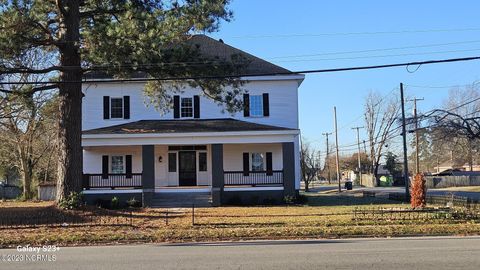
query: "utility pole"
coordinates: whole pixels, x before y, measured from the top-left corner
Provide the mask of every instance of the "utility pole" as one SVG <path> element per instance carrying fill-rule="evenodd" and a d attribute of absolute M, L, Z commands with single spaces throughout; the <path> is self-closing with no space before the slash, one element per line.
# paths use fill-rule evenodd
<path fill-rule="evenodd" d="M 358 161 L 359 179 L 359 184 L 362 185 L 362 175 L 361 166 L 360 147 L 359 130 L 364 128 L 363 126 L 361 127 L 354 127 L 351 129 L 356 129 L 357 131 L 357 137 L 358 151 L 357 158 L 358 156 Z"/>
<path fill-rule="evenodd" d="M 403 83 L 400 83 L 400 96 L 401 100 L 402 122 L 402 129 L 404 160 L 404 170 L 405 192 L 405 197 L 406 201 L 410 201 L 409 179 L 408 168 L 407 146 L 406 132 L 406 128 L 405 111 L 404 98 Z"/>
<path fill-rule="evenodd" d="M 328 183 L 330 184 L 331 182 L 330 169 L 328 160 L 329 156 L 329 143 L 328 136 L 333 134 L 331 133 L 325 132 L 327 133 L 322 133 L 322 135 L 326 136 L 326 153 L 325 164 L 327 171 Z"/>
<path fill-rule="evenodd" d="M 420 173 L 419 158 L 419 139 L 418 128 L 417 109 L 417 101 L 421 101 L 425 99 L 423 98 L 414 98 L 410 100 L 407 101 L 413 101 L 414 103 L 414 109 L 413 111 L 415 123 L 415 136 L 416 152 L 415 161 L 416 169 L 415 167 L 416 174 Z"/>
<path fill-rule="evenodd" d="M 340 194 L 341 190 L 340 174 L 339 159 L 339 155 L 338 138 L 337 119 L 336 111 L 336 107 L 334 105 L 334 127 L 335 131 L 336 149 L 336 168 L 338 184 L 338 191 Z"/>

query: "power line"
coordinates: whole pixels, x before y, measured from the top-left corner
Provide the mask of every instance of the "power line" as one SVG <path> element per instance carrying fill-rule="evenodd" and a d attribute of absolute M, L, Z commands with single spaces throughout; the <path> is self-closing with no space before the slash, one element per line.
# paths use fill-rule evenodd
<path fill-rule="evenodd" d="M 361 118 L 365 116 L 362 114 L 353 120 L 344 125 L 337 129 L 340 130 L 341 130 L 348 127 L 352 124 L 359 120 Z M 372 106 L 376 106 L 378 105 L 382 102 L 396 90 L 399 88 L 397 87 L 394 88 L 384 96 L 376 103 Z"/>
<path fill-rule="evenodd" d="M 412 53 L 394 54 L 382 55 L 364 56 L 348 57 L 326 58 L 303 59 L 295 60 L 290 60 L 276 61 L 279 62 L 306 62 L 323 61 L 344 60 L 366 59 L 375 58 L 395 57 L 402 56 L 424 55 L 435 54 L 451 53 L 462 52 L 466 52 L 479 51 L 480 49 L 466 49 L 464 50 L 450 50 L 446 51 L 426 52 Z"/>
<path fill-rule="evenodd" d="M 283 38 L 306 37 L 313 37 L 336 36 L 340 36 L 363 35 L 375 35 L 398 34 L 423 33 L 434 33 L 455 32 L 459 32 L 480 31 L 480 28 L 461 28 L 457 29 L 435 29 L 413 30 L 387 31 L 358 32 L 350 32 L 318 33 L 306 34 L 308 33 L 292 34 L 264 35 L 254 35 L 234 36 L 230 37 L 236 39 L 241 39 L 241 38 L 245 39 L 266 38 Z"/>
<path fill-rule="evenodd" d="M 115 82 L 138 82 L 161 81 L 174 81 L 185 80 L 208 79 L 218 79 L 235 78 L 254 77 L 271 76 L 288 75 L 303 74 L 324 73 L 348 71 L 363 70 L 378 69 L 395 67 L 425 65 L 443 63 L 461 62 L 466 61 L 480 60 L 480 56 L 476 56 L 472 57 L 454 58 L 436 60 L 432 60 L 411 62 L 388 64 L 378 65 L 362 66 L 326 69 L 316 69 L 287 72 L 257 73 L 247 74 L 249 73 L 215 76 L 196 76 L 176 77 L 154 78 L 142 78 L 120 79 L 89 80 L 60 82 L 61 81 L 45 82 L 33 82 L 29 81 L 25 82 L 0 82 L 0 85 L 24 85 L 31 84 L 29 85 L 48 84 L 53 84 L 84 83 Z"/>
<path fill-rule="evenodd" d="M 444 111 L 449 112 L 450 112 L 480 100 L 480 96 L 476 98 L 472 99 L 464 102 L 464 103 L 457 105 L 454 107 L 449 108 Z M 339 148 L 342 149 L 355 150 L 354 146 L 355 147 L 358 143 L 350 143 L 352 144 L 340 145 Z M 439 109 L 432 109 L 423 114 L 422 119 L 423 120 L 424 120 L 431 117 L 432 113 L 433 113 Z M 390 132 L 390 133 L 395 132 L 401 128 L 403 127 L 400 125 L 393 128 Z M 371 142 L 373 140 L 368 139 L 363 141 L 367 142 Z M 392 137 L 387 139 L 395 138 L 394 137 L 399 136 L 399 134 L 397 134 Z M 428 127 L 423 127 L 426 128 Z"/>
<path fill-rule="evenodd" d="M 414 88 L 424 88 L 441 89 L 449 89 L 457 87 L 464 87 L 475 86 L 478 84 L 480 84 L 480 81 L 474 81 L 474 82 L 470 84 L 458 85 L 440 86 L 421 85 L 415 85 L 405 84 L 406 86 Z"/>
<path fill-rule="evenodd" d="M 371 52 L 386 51 L 399 50 L 415 48 L 422 48 L 442 46 L 455 45 L 464 44 L 479 43 L 480 41 L 480 40 L 474 40 L 470 41 L 455 42 L 443 43 L 430 44 L 420 45 L 406 46 L 400 47 L 382 48 L 359 50 L 349 51 L 337 52 L 317 53 L 313 54 L 293 55 L 283 56 L 269 57 L 265 59 L 275 59 L 292 58 L 309 57 L 313 56 L 334 55 L 345 54 L 362 53 Z"/>

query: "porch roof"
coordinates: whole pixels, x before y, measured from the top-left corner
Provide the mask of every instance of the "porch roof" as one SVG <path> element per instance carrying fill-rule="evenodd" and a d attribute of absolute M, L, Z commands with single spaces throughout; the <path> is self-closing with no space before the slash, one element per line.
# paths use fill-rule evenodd
<path fill-rule="evenodd" d="M 162 133 L 166 133 L 170 134 L 175 133 L 186 133 L 209 132 L 228 132 L 251 131 L 279 131 L 296 130 L 296 129 L 260 124 L 228 118 L 224 119 L 200 119 L 178 120 L 142 120 L 118 125 L 94 129 L 86 130 L 81 133 L 84 135 L 111 134 L 139 134 Z"/>

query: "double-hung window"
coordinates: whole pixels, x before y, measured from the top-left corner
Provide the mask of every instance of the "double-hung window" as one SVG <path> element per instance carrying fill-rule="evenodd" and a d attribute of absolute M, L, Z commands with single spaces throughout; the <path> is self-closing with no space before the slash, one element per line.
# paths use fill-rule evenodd
<path fill-rule="evenodd" d="M 250 102 L 249 106 L 250 112 L 250 116 L 257 117 L 264 116 L 263 100 L 263 96 L 261 95 L 250 95 Z"/>
<path fill-rule="evenodd" d="M 124 112 L 123 105 L 123 98 L 111 98 L 111 108 L 110 116 L 112 119 L 116 119 L 123 118 L 123 110 Z"/>
<path fill-rule="evenodd" d="M 125 172 L 124 161 L 124 156 L 111 156 L 111 173 L 116 174 L 120 174 Z"/>
<path fill-rule="evenodd" d="M 193 117 L 193 99 L 190 97 L 186 98 L 181 98 L 181 108 L 180 113 L 181 111 L 181 117 Z"/>
<path fill-rule="evenodd" d="M 264 154 L 262 153 L 251 153 L 251 167 L 252 171 L 264 171 Z"/>

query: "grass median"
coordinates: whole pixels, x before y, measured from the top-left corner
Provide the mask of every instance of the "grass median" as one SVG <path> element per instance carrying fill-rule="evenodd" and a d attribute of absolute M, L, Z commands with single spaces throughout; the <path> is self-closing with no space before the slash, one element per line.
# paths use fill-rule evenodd
<path fill-rule="evenodd" d="M 308 194 L 308 205 L 284 206 L 198 208 L 192 216 L 192 209 L 139 209 L 132 211 L 129 222 L 116 224 L 116 211 L 105 212 L 95 208 L 88 210 L 100 215 L 112 214 L 112 219 L 107 222 L 94 225 L 68 224 L 57 226 L 16 227 L 12 228 L 6 227 L 0 228 L 0 247 L 10 247 L 22 244 L 39 245 L 47 244 L 66 245 L 90 245 L 123 243 L 213 241 L 235 241 L 261 239 L 299 239 L 365 237 L 388 237 L 422 235 L 476 235 L 480 233 L 480 220 L 430 219 L 396 220 L 355 220 L 352 215 L 355 209 L 385 208 L 406 209 L 409 205 L 396 202 L 381 198 L 364 198 L 352 194 L 340 196 L 333 194 Z M 26 211 L 37 212 L 43 209 L 56 209 L 49 203 L 33 203 L 9 202 L 0 204 L 0 217 L 3 211 Z"/>

